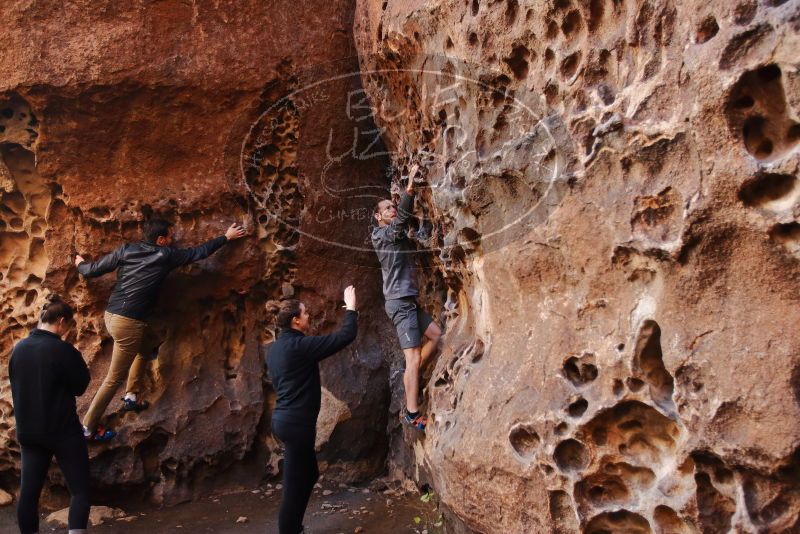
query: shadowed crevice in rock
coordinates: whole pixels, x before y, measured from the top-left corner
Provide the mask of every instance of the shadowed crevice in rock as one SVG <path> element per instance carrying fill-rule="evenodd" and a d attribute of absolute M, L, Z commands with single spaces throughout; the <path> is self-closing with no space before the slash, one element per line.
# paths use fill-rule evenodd
<path fill-rule="evenodd" d="M 581 467 L 579 476 L 575 479 L 574 492 L 577 513 L 587 527 L 598 528 L 610 521 L 624 521 L 622 517 L 613 518 L 607 515 L 607 511 L 623 508 L 629 510 L 641 506 L 642 502 L 655 502 L 665 508 L 680 505 L 693 481 L 691 470 L 682 470 L 679 477 L 663 472 L 663 467 L 671 465 L 675 461 L 681 431 L 677 424 L 652 407 L 638 401 L 623 401 L 612 407 L 595 414 L 589 422 L 579 428 L 574 434 L 585 446 L 592 458 Z M 672 484 L 676 489 L 665 494 L 659 488 L 661 484 Z M 671 520 L 662 518 L 661 523 L 672 524 Z"/>
<path fill-rule="evenodd" d="M 742 184 L 738 194 L 739 198 L 745 206 L 769 209 L 775 211 L 780 211 L 787 208 L 791 208 L 797 192 L 797 179 L 794 175 L 775 173 L 760 173 Z"/>
<path fill-rule="evenodd" d="M 661 331 L 659 326 L 655 321 L 646 320 L 640 329 L 635 345 L 633 363 L 634 369 L 640 372 L 650 387 L 650 394 L 655 402 L 668 413 L 674 412 L 675 408 L 674 402 L 672 397 L 674 389 L 674 379 L 664 365 L 661 344 Z"/>
<path fill-rule="evenodd" d="M 738 130 L 747 151 L 758 160 L 771 161 L 783 155 L 794 148 L 800 140 L 800 124 L 793 117 L 786 96 L 783 71 L 778 64 L 769 64 L 743 74 L 731 90 L 727 100 L 726 110 L 729 126 L 734 130 Z"/>
<path fill-rule="evenodd" d="M 576 418 L 580 418 L 586 411 L 588 407 L 588 401 L 581 397 L 574 401 L 568 406 L 567 411 L 570 417 Z"/>
<path fill-rule="evenodd" d="M 530 461 L 539 447 L 541 441 L 539 436 L 532 426 L 524 424 L 518 424 L 513 427 L 509 435 L 509 441 L 514 450 L 523 460 Z"/>
<path fill-rule="evenodd" d="M 800 407 L 800 364 L 793 369 L 791 379 L 791 386 L 794 394 L 795 400 Z"/>
<path fill-rule="evenodd" d="M 556 463 L 560 470 L 567 472 L 573 472 L 582 470 L 589 465 L 591 459 L 589 453 L 584 444 L 574 439 L 568 439 L 559 443 L 556 447 L 553 456 Z"/>
<path fill-rule="evenodd" d="M 769 238 L 775 243 L 782 246 L 784 249 L 796 258 L 800 259 L 800 223 L 795 222 L 789 223 L 782 223 L 774 225 L 769 232 Z"/>
<path fill-rule="evenodd" d="M 588 354 L 580 357 L 572 356 L 565 361 L 562 367 L 562 375 L 571 383 L 577 387 L 584 386 L 592 382 L 597 378 L 598 374 L 597 366 L 593 363 L 594 359 L 592 355 Z"/>
<path fill-rule="evenodd" d="M 706 473 L 698 473 L 695 477 L 697 488 L 697 501 L 698 505 L 700 522 L 704 531 L 714 534 L 728 532 L 731 526 L 731 518 L 737 508 L 733 500 L 722 495 L 714 486 L 711 481 L 710 476 Z"/>
<path fill-rule="evenodd" d="M 700 44 L 706 43 L 718 34 L 719 30 L 719 26 L 715 17 L 710 15 L 709 15 L 698 25 L 695 37 L 695 41 Z"/>
<path fill-rule="evenodd" d="M 569 534 L 577 531 L 578 527 L 578 522 L 577 517 L 573 508 L 570 496 L 565 491 L 559 490 L 549 492 L 549 512 L 554 534 Z"/>
<path fill-rule="evenodd" d="M 674 534 L 693 534 L 696 530 L 691 523 L 688 523 L 681 518 L 676 511 L 669 507 L 664 505 L 658 505 L 653 512 L 653 520 L 656 533 L 661 534 L 671 533 Z"/>
<path fill-rule="evenodd" d="M 648 521 L 643 517 L 635 513 L 623 509 L 616 511 L 603 513 L 592 519 L 583 529 L 583 534 L 602 534 L 620 532 L 625 532 L 629 534 L 652 534 L 652 530 Z"/>
<path fill-rule="evenodd" d="M 763 529 L 783 529 L 791 531 L 800 527 L 800 502 L 797 498 L 800 494 L 800 447 L 785 458 L 777 470 L 771 474 L 761 472 L 751 469 L 746 469 L 741 472 L 743 494 L 748 515 L 755 527 Z"/>

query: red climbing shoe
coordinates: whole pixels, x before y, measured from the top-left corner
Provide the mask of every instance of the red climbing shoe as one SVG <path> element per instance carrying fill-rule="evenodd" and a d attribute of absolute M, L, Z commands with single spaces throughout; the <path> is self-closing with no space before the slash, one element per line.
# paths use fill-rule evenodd
<path fill-rule="evenodd" d="M 424 431 L 426 427 L 427 423 L 427 419 L 424 415 L 420 414 L 413 418 L 407 411 L 402 418 L 403 423 L 413 427 L 419 430 Z"/>
<path fill-rule="evenodd" d="M 104 443 L 109 441 L 113 439 L 117 434 L 115 431 L 108 429 L 99 426 L 95 432 L 89 436 L 85 436 L 85 440 L 92 442 Z"/>

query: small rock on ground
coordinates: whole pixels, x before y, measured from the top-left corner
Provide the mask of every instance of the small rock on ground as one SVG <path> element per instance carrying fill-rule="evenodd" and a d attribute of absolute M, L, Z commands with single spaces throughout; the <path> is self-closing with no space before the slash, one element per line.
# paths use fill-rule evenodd
<path fill-rule="evenodd" d="M 120 509 L 105 507 L 107 506 L 93 506 L 90 511 L 89 524 L 93 527 L 100 526 L 106 521 L 113 519 L 119 519 L 128 515 Z M 54 512 L 47 516 L 46 523 L 52 523 L 61 528 L 68 528 L 68 517 L 69 507 L 64 509 Z"/>

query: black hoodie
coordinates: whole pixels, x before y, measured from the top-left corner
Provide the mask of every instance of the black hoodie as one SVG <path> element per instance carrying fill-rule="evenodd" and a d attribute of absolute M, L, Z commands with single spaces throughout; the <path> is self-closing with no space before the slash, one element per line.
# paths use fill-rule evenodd
<path fill-rule="evenodd" d="M 314 426 L 320 410 L 321 402 L 321 386 L 319 368 L 319 362 L 344 348 L 354 340 L 357 334 L 357 312 L 348 310 L 343 321 L 341 328 L 332 334 L 321 336 L 305 336 L 302 332 L 292 329 L 282 330 L 275 342 L 269 346 L 266 361 L 268 372 L 277 396 L 276 404 L 272 415 L 273 419 Z"/>
<path fill-rule="evenodd" d="M 75 397 L 84 394 L 90 380 L 89 370 L 79 351 L 70 344 L 61 340 L 58 335 L 41 329 L 35 329 L 14 347 L 9 364 L 9 376 L 11 384 L 16 426 L 17 440 L 21 445 L 46 443 L 74 432 L 83 432 L 77 415 Z"/>

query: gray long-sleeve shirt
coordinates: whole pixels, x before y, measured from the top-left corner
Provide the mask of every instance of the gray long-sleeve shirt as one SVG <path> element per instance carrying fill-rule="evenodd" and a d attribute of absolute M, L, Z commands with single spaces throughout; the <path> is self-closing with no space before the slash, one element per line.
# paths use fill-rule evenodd
<path fill-rule="evenodd" d="M 401 196 L 397 211 L 397 216 L 387 225 L 374 228 L 371 237 L 372 243 L 381 264 L 383 280 L 383 292 L 386 300 L 396 299 L 418 295 L 413 264 L 411 254 L 414 250 L 407 235 L 408 226 L 413 203 L 413 196 L 409 195 L 404 191 Z"/>

